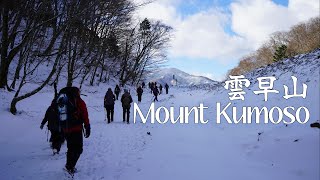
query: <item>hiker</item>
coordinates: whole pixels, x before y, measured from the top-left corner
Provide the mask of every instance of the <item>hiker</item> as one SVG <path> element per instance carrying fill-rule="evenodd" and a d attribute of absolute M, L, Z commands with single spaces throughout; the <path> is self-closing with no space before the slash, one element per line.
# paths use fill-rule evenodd
<path fill-rule="evenodd" d="M 66 87 L 61 89 L 58 95 L 57 101 L 58 112 L 60 123 L 62 127 L 67 143 L 67 158 L 65 168 L 66 171 L 72 175 L 76 172 L 75 166 L 80 156 L 83 151 L 83 125 L 84 123 L 85 134 L 85 138 L 89 137 L 91 132 L 90 125 L 87 108 L 85 102 L 81 99 L 80 94 L 80 90 L 76 87 Z"/>
<path fill-rule="evenodd" d="M 145 82 L 142 82 L 142 88 L 146 87 L 145 86 Z"/>
<path fill-rule="evenodd" d="M 137 89 L 138 101 L 139 102 L 141 102 L 143 91 L 142 87 L 140 85 Z"/>
<path fill-rule="evenodd" d="M 116 100 L 118 100 L 119 94 L 121 90 L 120 89 L 119 85 L 116 85 L 115 90 L 114 88 L 114 92 L 116 95 Z"/>
<path fill-rule="evenodd" d="M 115 96 L 112 91 L 109 87 L 105 95 L 104 100 L 104 106 L 107 112 L 107 116 L 108 124 L 111 122 L 113 122 L 114 116 L 114 110 L 115 98 L 116 100 Z"/>
<path fill-rule="evenodd" d="M 153 101 L 158 101 L 157 96 L 159 95 L 159 91 L 156 85 L 153 89 L 153 94 L 155 97 Z"/>
<path fill-rule="evenodd" d="M 150 88 L 151 92 L 152 95 L 154 87 L 154 82 L 151 82 Z"/>
<path fill-rule="evenodd" d="M 125 116 L 126 114 L 127 120 L 127 124 L 129 124 L 129 120 L 130 112 L 131 103 L 133 102 L 132 98 L 127 89 L 126 90 L 125 88 L 124 93 L 121 98 L 122 105 L 123 109 L 123 122 L 125 122 L 126 121 Z"/>
<path fill-rule="evenodd" d="M 162 94 L 162 90 L 163 88 L 161 84 L 159 86 L 159 90 L 160 90 L 159 94 Z"/>
<path fill-rule="evenodd" d="M 165 84 L 166 94 L 168 94 L 169 85 L 167 83 Z"/>
<path fill-rule="evenodd" d="M 53 155 L 58 154 L 59 154 L 61 146 L 62 145 L 64 141 L 64 137 L 59 125 L 59 119 L 57 111 L 55 104 L 55 99 L 54 99 L 49 107 L 47 108 L 44 119 L 42 121 L 40 127 L 40 129 L 43 129 L 44 125 L 48 122 L 48 125 L 47 125 L 49 132 L 50 130 L 51 136 L 49 142 L 51 142 L 51 147 L 53 151 Z"/>

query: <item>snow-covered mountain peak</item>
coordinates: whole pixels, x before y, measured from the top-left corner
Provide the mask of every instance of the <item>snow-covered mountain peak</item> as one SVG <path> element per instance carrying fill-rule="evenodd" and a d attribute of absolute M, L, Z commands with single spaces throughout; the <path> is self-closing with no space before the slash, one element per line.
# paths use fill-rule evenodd
<path fill-rule="evenodd" d="M 163 84 L 167 83 L 172 85 L 183 86 L 196 86 L 200 85 L 217 84 L 217 82 L 206 77 L 192 75 L 185 72 L 176 68 L 162 68 L 155 72 L 150 73 L 146 78 L 147 82 L 157 82 Z"/>

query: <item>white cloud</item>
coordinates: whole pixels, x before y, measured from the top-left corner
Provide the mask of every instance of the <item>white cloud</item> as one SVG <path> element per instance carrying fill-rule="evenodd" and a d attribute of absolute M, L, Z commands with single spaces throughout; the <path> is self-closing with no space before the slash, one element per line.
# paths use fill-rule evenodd
<path fill-rule="evenodd" d="M 164 0 L 159 0 L 139 9 L 138 16 L 142 18 L 147 17 L 151 19 L 161 20 L 174 28 L 174 38 L 172 42 L 172 47 L 169 54 L 173 57 L 184 57 L 197 59 L 198 58 L 207 58 L 209 59 L 214 58 L 219 60 L 222 62 L 230 59 L 235 60 L 238 56 L 243 54 L 244 50 L 248 51 L 248 47 L 245 46 L 244 38 L 230 35 L 224 32 L 224 27 L 230 20 L 230 16 L 221 10 L 214 8 L 209 9 L 183 18 L 177 11 L 176 6 L 183 1 L 176 0 L 172 1 Z"/>
<path fill-rule="evenodd" d="M 137 12 L 137 16 L 142 19 L 146 18 L 160 20 L 167 24 L 172 26 L 172 25 L 176 24 L 176 23 L 179 18 L 179 14 L 177 14 L 175 6 L 176 6 L 179 1 L 180 0 L 171 0 L 173 1 L 165 0 L 158 0 L 144 6 L 140 7 Z M 140 4 L 147 1 L 143 0 L 135 0 L 133 1 L 139 4 Z"/>
<path fill-rule="evenodd" d="M 270 0 L 241 0 L 231 4 L 232 20 L 232 27 L 233 31 L 246 38 L 251 45 L 253 49 L 259 47 L 263 42 L 267 40 L 271 33 L 278 31 L 282 31 L 289 30 L 290 27 L 302 21 L 305 21 L 312 17 L 318 16 L 319 12 L 319 0 L 289 0 L 288 7 L 276 4 Z"/>
<path fill-rule="evenodd" d="M 303 21 L 309 19 L 310 17 L 319 16 L 319 9 L 320 3 L 319 5 L 319 0 L 289 0 L 288 8 L 291 14 L 296 16 L 299 21 Z"/>
<path fill-rule="evenodd" d="M 216 9 L 210 9 L 210 10 L 192 15 L 184 19 L 175 27 L 176 31 L 175 38 L 173 42 L 173 46 L 172 51 L 173 56 L 183 56 L 191 58 L 214 58 L 220 60 L 233 59 L 235 58 L 235 54 L 239 55 L 239 49 L 243 49 L 243 44 L 244 39 L 240 37 L 232 36 L 224 32 L 224 27 L 228 22 L 229 18 L 227 14 L 220 10 Z"/>
<path fill-rule="evenodd" d="M 174 36 L 170 53 L 170 57 L 184 57 L 196 59 L 205 58 L 217 60 L 226 63 L 234 62 L 244 55 L 260 46 L 269 36 L 272 32 L 287 30 L 293 25 L 306 20 L 319 14 L 319 0 L 289 0 L 288 7 L 278 5 L 270 0 L 237 0 L 230 5 L 230 10 L 231 14 L 224 11 L 216 7 L 212 7 L 191 15 L 183 16 L 177 10 L 179 3 L 187 3 L 186 1 L 178 0 L 158 0 L 138 10 L 138 16 L 142 18 L 147 17 L 151 19 L 158 19 L 170 25 L 175 29 Z M 231 23 L 232 29 L 236 35 L 225 32 L 225 26 Z M 142 0 L 133 0 L 141 2 Z M 189 0 L 189 3 L 194 2 Z"/>

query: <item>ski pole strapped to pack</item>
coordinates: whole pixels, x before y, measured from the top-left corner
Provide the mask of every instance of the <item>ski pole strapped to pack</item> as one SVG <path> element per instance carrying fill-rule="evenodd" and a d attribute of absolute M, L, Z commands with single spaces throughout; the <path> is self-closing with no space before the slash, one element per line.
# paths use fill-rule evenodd
<path fill-rule="evenodd" d="M 67 110 L 69 109 L 67 108 L 69 99 L 68 98 L 66 94 L 60 94 L 57 99 L 58 110 L 59 116 L 59 120 L 62 121 L 66 121 L 68 117 Z"/>
<path fill-rule="evenodd" d="M 76 100 L 79 95 L 79 89 L 75 87 L 67 87 L 62 89 L 61 89 L 59 93 L 56 101 L 57 105 L 59 121 L 60 121 L 60 126 L 63 128 L 67 128 L 73 125 L 79 124 L 81 122 L 77 123 L 76 121 L 78 120 L 76 115 L 77 113 L 77 111 Z"/>

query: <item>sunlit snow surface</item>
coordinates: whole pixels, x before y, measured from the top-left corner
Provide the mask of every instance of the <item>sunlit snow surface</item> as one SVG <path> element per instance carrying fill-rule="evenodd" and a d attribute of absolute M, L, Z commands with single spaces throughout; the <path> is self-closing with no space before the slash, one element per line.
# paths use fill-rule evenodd
<path fill-rule="evenodd" d="M 84 86 L 82 92 L 88 96 L 82 96 L 88 107 L 92 130 L 90 138 L 84 140 L 84 150 L 77 165 L 78 173 L 75 174 L 75 179 L 117 179 L 121 180 L 134 179 L 140 180 L 144 179 L 175 180 L 179 179 L 230 180 L 238 179 L 243 180 L 319 180 L 319 151 L 319 129 L 310 128 L 310 124 L 319 120 L 319 82 L 320 51 L 298 56 L 290 60 L 263 68 L 245 75 L 251 82 L 250 88 L 244 88 L 245 93 L 245 101 L 229 101 L 229 91 L 223 88 L 223 83 L 210 90 L 202 89 L 201 85 L 196 88 L 170 88 L 168 95 L 160 95 L 156 107 L 174 107 L 177 116 L 180 106 L 197 107 L 201 102 L 209 108 L 205 110 L 204 118 L 209 120 L 209 124 L 195 124 L 190 120 L 190 124 L 151 124 L 133 123 L 133 108 L 131 112 L 131 124 L 122 124 L 122 110 L 120 102 L 116 100 L 115 109 L 115 122 L 106 125 L 103 107 L 103 97 L 108 87 L 115 87 L 110 85 L 101 85 L 97 87 Z M 60 154 L 53 156 L 47 138 L 46 130 L 39 130 L 40 123 L 53 96 L 53 88 L 47 87 L 39 93 L 19 103 L 17 107 L 20 113 L 16 115 L 12 115 L 7 111 L 14 94 L 0 90 L 0 123 L 0 175 L 1 179 L 39 179 L 54 180 L 67 178 L 62 169 L 65 164 L 66 144 L 62 149 Z M 295 123 L 286 127 L 283 123 L 277 125 L 269 124 L 228 124 L 224 120 L 222 124 L 216 124 L 216 106 L 218 102 L 225 106 L 229 102 L 234 106 L 240 109 L 244 106 L 266 107 L 270 108 L 276 106 L 283 108 L 287 106 L 299 107 L 304 106 L 308 108 L 311 114 L 309 122 L 304 125 Z M 256 95 L 252 92 L 258 89 L 256 77 L 273 76 L 277 78 L 274 88 L 278 90 L 279 94 L 270 93 L 266 103 L 263 95 Z M 292 86 L 291 76 L 298 77 L 298 92 L 304 83 L 308 85 L 307 98 L 293 98 L 286 100 L 282 97 L 284 94 L 283 85 Z M 153 98 L 149 90 L 145 89 L 139 108 L 146 114 Z M 134 88 L 131 92 L 135 103 L 137 98 Z M 26 89 L 35 87 L 29 85 Z"/>

